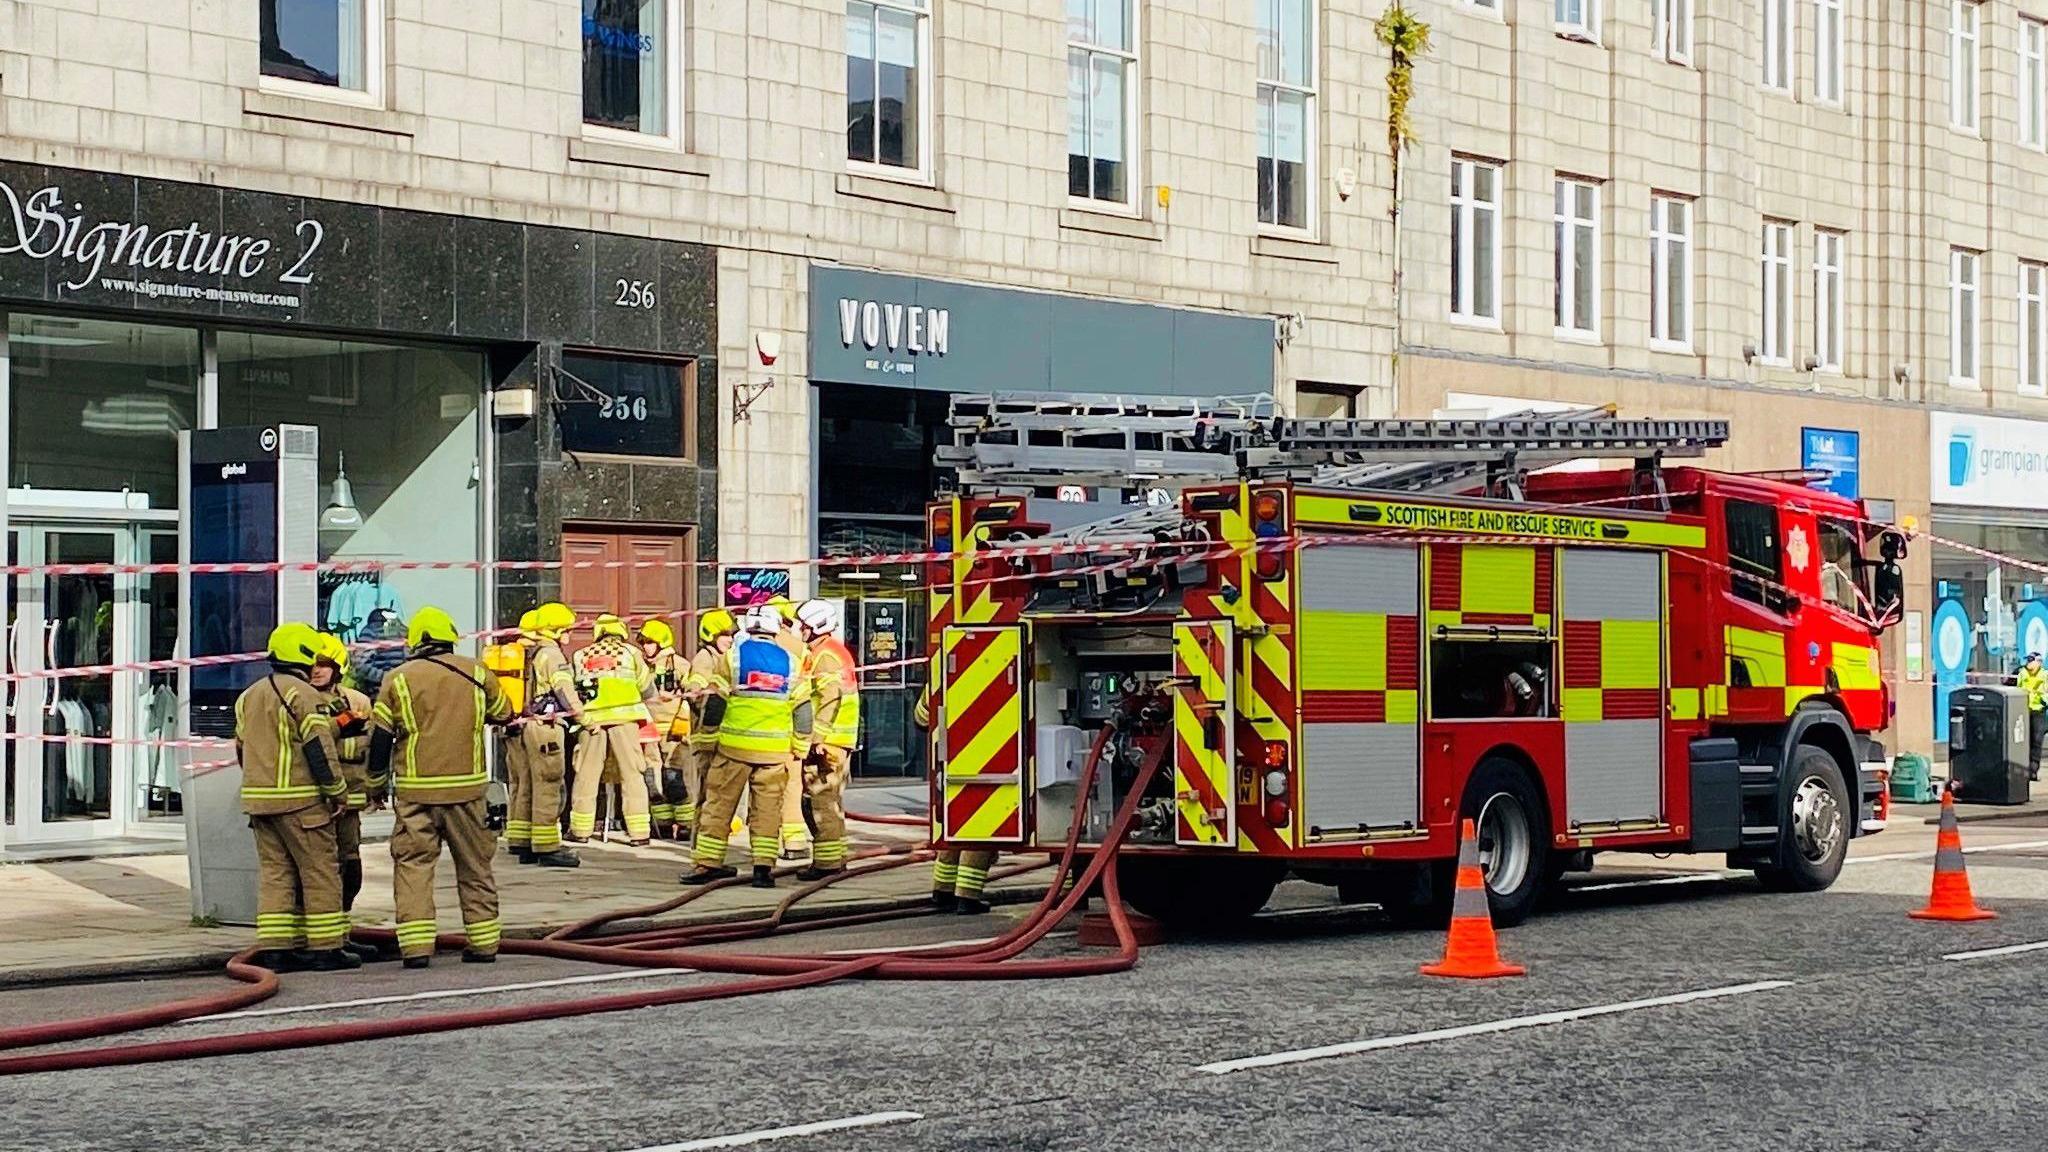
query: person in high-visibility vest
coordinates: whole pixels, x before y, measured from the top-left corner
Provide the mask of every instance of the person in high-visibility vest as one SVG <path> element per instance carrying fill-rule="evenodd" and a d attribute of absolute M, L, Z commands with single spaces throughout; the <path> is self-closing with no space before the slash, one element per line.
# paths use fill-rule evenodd
<path fill-rule="evenodd" d="M 2028 760 L 2030 780 L 2038 780 L 2042 754 L 2043 733 L 2048 733 L 2048 670 L 2044 670 L 2041 652 L 2028 652 L 2017 678 L 2016 685 L 2026 693 L 2029 710 Z"/>
<path fill-rule="evenodd" d="M 813 708 L 813 733 L 809 755 L 804 762 L 804 789 L 810 797 L 816 829 L 811 865 L 797 873 L 799 879 L 811 882 L 844 870 L 848 853 L 843 797 L 853 751 L 857 746 L 860 728 L 860 698 L 856 662 L 843 641 L 841 610 L 834 602 L 812 598 L 798 608 L 798 622 L 809 653 L 806 685 Z"/>
<path fill-rule="evenodd" d="M 607 613 L 595 618 L 592 642 L 574 654 L 572 676 L 582 700 L 581 731 L 576 753 L 569 840 L 586 843 L 595 831 L 596 801 L 607 766 L 615 768 L 629 844 L 646 845 L 651 837 L 645 758 L 640 746 L 641 725 L 650 722 L 649 702 L 656 696 L 652 672 L 638 649 L 628 639 L 626 624 L 618 616 Z"/>
<path fill-rule="evenodd" d="M 675 648 L 675 634 L 667 622 L 658 618 L 647 619 L 639 629 L 640 647 L 654 678 L 656 696 L 651 706 L 655 740 L 648 750 L 648 776 L 650 795 L 650 813 L 656 835 L 676 840 L 686 833 L 678 808 L 685 804 L 684 764 L 688 755 L 688 739 L 691 716 L 683 697 L 688 664 Z"/>
<path fill-rule="evenodd" d="M 716 607 L 701 614 L 698 631 L 699 645 L 689 662 L 683 686 L 692 712 L 692 726 L 689 734 L 685 784 L 686 794 L 678 815 L 696 836 L 709 766 L 715 753 L 729 685 L 725 678 L 726 655 L 737 639 L 737 621 L 730 611 Z"/>
<path fill-rule="evenodd" d="M 715 753 L 707 778 L 693 858 L 697 869 L 681 879 L 692 886 L 738 875 L 736 869 L 725 865 L 729 824 L 744 792 L 748 799 L 754 887 L 774 888 L 773 868 L 778 855 L 778 823 L 781 795 L 796 747 L 808 748 L 813 731 L 809 702 L 799 700 L 801 664 L 775 639 L 782 623 L 775 609 L 763 606 L 750 610 L 742 623 L 746 634 L 726 655 L 724 709 Z"/>
<path fill-rule="evenodd" d="M 945 849 L 937 853 L 934 860 L 931 904 L 942 910 L 954 910 L 966 915 L 988 912 L 990 906 L 984 897 L 989 872 L 999 854 L 992 850 Z M 934 691 L 941 664 L 935 651 L 928 660 L 927 680 L 921 691 L 913 713 L 914 722 L 920 727 L 929 729 L 935 721 L 933 706 Z M 929 770 L 943 774 L 944 765 L 934 763 Z"/>
<path fill-rule="evenodd" d="M 335 635 L 319 633 L 319 655 L 308 681 L 325 695 L 325 710 L 333 722 L 339 771 L 346 785 L 345 807 L 334 820 L 344 913 L 350 912 L 363 884 L 363 869 L 360 852 L 362 816 L 367 804 L 369 725 L 372 715 L 371 699 L 347 683 L 350 661 L 348 646 Z M 378 949 L 344 942 L 344 948 L 366 960 L 381 959 Z"/>
<path fill-rule="evenodd" d="M 520 863 L 555 868 L 580 867 L 580 856 L 562 846 L 562 794 L 566 774 L 567 721 L 576 720 L 581 708 L 561 639 L 576 623 L 575 611 L 553 600 L 538 607 L 521 620 L 521 644 L 526 650 L 521 711 L 509 724 L 506 757 L 513 791 L 506 836 L 513 854 Z"/>
<path fill-rule="evenodd" d="M 785 782 L 780 808 L 780 856 L 792 860 L 801 858 L 807 852 L 810 830 L 804 819 L 802 803 L 804 793 L 803 762 L 807 750 L 798 750 L 793 757 Z M 808 684 L 808 673 L 804 669 L 810 654 L 797 622 L 797 606 L 785 596 L 775 595 L 767 602 L 779 615 L 780 627 L 774 639 L 798 660 L 800 683 Z"/>

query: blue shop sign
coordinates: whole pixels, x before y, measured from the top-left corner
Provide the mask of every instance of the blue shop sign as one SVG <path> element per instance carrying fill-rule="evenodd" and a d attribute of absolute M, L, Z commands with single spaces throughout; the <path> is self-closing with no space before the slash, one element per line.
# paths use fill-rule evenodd
<path fill-rule="evenodd" d="M 1830 474 L 1825 480 L 1815 481 L 1814 486 L 1850 499 L 1860 498 L 1860 435 L 1854 431 L 1807 427 L 1802 429 L 1801 469 L 1826 472 Z"/>

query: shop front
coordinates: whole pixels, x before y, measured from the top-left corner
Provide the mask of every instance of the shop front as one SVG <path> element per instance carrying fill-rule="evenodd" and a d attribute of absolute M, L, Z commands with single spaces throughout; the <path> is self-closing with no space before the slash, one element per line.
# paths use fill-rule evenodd
<path fill-rule="evenodd" d="M 2014 675 L 2027 652 L 2048 652 L 2048 422 L 1937 412 L 1930 414 L 1932 595 L 1927 646 L 1932 665 L 1935 754 L 1945 756 L 1948 733 L 1947 698 L 1954 690 L 1971 683 L 2002 682 Z"/>
<path fill-rule="evenodd" d="M 951 396 L 968 394 L 1220 397 L 1274 392 L 1274 320 L 1268 316 L 1220 313 L 914 277 L 815 263 L 810 269 L 808 364 L 812 395 L 814 544 L 822 564 L 817 594 L 844 602 L 850 643 L 865 665 L 889 665 L 866 674 L 863 746 L 854 770 L 862 776 L 915 776 L 924 773 L 924 746 L 910 714 L 924 682 L 926 596 L 919 567 L 846 563 L 862 557 L 922 550 L 924 507 L 943 479 L 934 461 L 937 446 L 951 440 L 946 421 Z"/>
<path fill-rule="evenodd" d="M 554 571 L 493 578 L 491 561 L 555 558 L 565 510 L 594 506 L 585 481 L 565 477 L 554 445 L 560 413 L 598 407 L 602 398 L 562 389 L 557 367 L 577 355 L 686 366 L 709 345 L 709 253 L 683 245 L 34 165 L 0 164 L 0 399 L 8 413 L 0 460 L 7 481 L 0 516 L 8 542 L 5 727 L 2 847 L 182 834 L 181 752 L 165 743 L 196 730 L 187 702 L 195 688 L 234 689 L 261 665 L 234 663 L 185 679 L 181 659 L 259 650 L 275 615 L 167 571 L 134 570 L 223 547 L 350 564 L 312 576 L 315 622 L 358 646 L 394 634 L 420 605 L 442 606 L 470 633 L 560 585 Z M 265 539 L 211 493 L 181 485 L 180 434 L 208 429 L 296 427 L 318 481 Z M 646 281 L 645 302 L 608 308 L 599 278 Z M 677 370 L 671 408 L 694 412 L 697 396 Z M 695 499 L 664 516 L 692 526 L 701 518 Z M 695 444 L 674 454 L 694 474 Z"/>

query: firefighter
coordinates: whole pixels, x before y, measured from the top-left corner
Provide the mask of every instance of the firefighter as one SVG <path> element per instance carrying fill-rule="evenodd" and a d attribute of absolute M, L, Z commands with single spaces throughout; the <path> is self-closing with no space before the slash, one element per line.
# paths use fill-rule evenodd
<path fill-rule="evenodd" d="M 236 753 L 243 775 L 240 799 L 255 838 L 258 862 L 257 964 L 273 971 L 301 968 L 323 971 L 358 968 L 361 959 L 343 949 L 347 931 L 335 820 L 346 808 L 346 782 L 338 770 L 332 722 L 310 677 L 321 656 L 321 636 L 309 625 L 290 621 L 274 628 L 267 643 L 269 673 L 241 693 L 236 702 Z"/>
<path fill-rule="evenodd" d="M 652 672 L 657 696 L 650 708 L 656 739 L 647 750 L 651 819 L 656 834 L 667 839 L 680 839 L 684 828 L 678 808 L 685 803 L 684 765 L 689 757 L 687 740 L 691 718 L 682 696 L 688 665 L 676 650 L 673 628 L 663 619 L 650 618 L 639 629 L 640 649 Z"/>
<path fill-rule="evenodd" d="M 804 791 L 803 762 L 806 750 L 800 750 L 795 755 L 786 778 L 780 809 L 780 855 L 785 859 L 799 859 L 806 853 L 809 829 L 805 822 L 802 807 Z M 775 639 L 798 661 L 800 685 L 808 685 L 808 675 L 804 668 L 810 654 L 798 624 L 796 606 L 785 596 L 777 594 L 767 601 L 780 618 L 780 626 Z"/>
<path fill-rule="evenodd" d="M 798 873 L 799 880 L 814 881 L 844 870 L 847 856 L 843 795 L 852 756 L 859 734 L 860 704 L 855 661 L 843 642 L 841 610 L 831 601 L 811 599 L 798 608 L 799 628 L 808 648 L 807 693 L 813 708 L 813 736 L 803 770 L 805 791 L 810 795 L 817 834 L 813 843 L 811 865 Z"/>
<path fill-rule="evenodd" d="M 501 934 L 492 864 L 496 838 L 488 826 L 484 792 L 490 776 L 484 758 L 484 726 L 509 721 L 513 708 L 496 675 L 480 662 L 452 651 L 459 637 L 453 620 L 439 608 L 422 607 L 413 614 L 408 631 L 407 660 L 386 675 L 374 706 L 369 774 L 372 804 L 391 794 L 395 823 L 391 838 L 398 940 L 405 968 L 428 967 L 437 935 L 433 881 L 444 843 L 452 856 L 466 940 L 464 962 L 494 962 Z"/>
<path fill-rule="evenodd" d="M 520 863 L 555 868 L 579 868 L 580 856 L 562 847 L 561 819 L 563 784 L 566 774 L 566 718 L 575 719 L 580 707 L 567 659 L 560 646 L 561 637 L 575 625 L 575 612 L 559 602 L 548 602 L 521 619 L 521 642 L 525 648 L 523 710 L 508 726 L 507 761 L 514 792 L 506 829 L 512 852 Z M 522 841 L 515 833 L 523 827 L 526 834 Z"/>
<path fill-rule="evenodd" d="M 654 695 L 653 676 L 638 648 L 629 642 L 626 626 L 621 618 L 608 612 L 595 618 L 592 641 L 573 656 L 573 677 L 582 702 L 570 819 L 570 841 L 584 843 L 594 834 L 596 801 L 607 766 L 616 770 L 628 842 L 638 847 L 649 843 L 651 831 L 645 775 L 646 763 L 640 745 L 640 726 L 651 719 L 647 704 Z"/>
<path fill-rule="evenodd" d="M 2015 683 L 2026 695 L 2029 711 L 2028 763 L 2030 780 L 2038 780 L 2044 734 L 2048 734 L 2048 670 L 2044 670 L 2041 652 L 2028 652 Z"/>
<path fill-rule="evenodd" d="M 721 608 L 706 611 L 699 620 L 699 647 L 691 657 L 683 686 L 690 697 L 693 721 L 688 743 L 686 797 L 678 813 L 682 821 L 693 830 L 697 828 L 708 768 L 715 753 L 727 690 L 724 671 L 726 654 L 736 642 L 737 621 L 729 611 Z"/>
<path fill-rule="evenodd" d="M 963 914 L 986 913 L 990 907 L 984 896 L 989 871 L 998 856 L 994 850 L 973 850 L 947 849 L 939 852 L 934 861 L 931 903 L 940 910 L 953 910 Z M 929 729 L 933 723 L 932 695 L 939 664 L 936 652 L 929 661 L 927 678 L 914 710 L 913 721 L 920 727 Z M 944 765 L 934 765 L 932 770 L 942 772 Z"/>
<path fill-rule="evenodd" d="M 324 707 L 333 724 L 339 771 L 346 787 L 344 810 L 335 817 L 343 912 L 351 911 L 364 882 L 360 851 L 362 814 L 367 805 L 368 728 L 373 705 L 366 695 L 346 683 L 351 664 L 347 645 L 335 635 L 319 633 L 319 657 L 308 681 L 325 695 Z M 376 948 L 345 943 L 343 947 L 365 960 L 380 958 Z"/>
<path fill-rule="evenodd" d="M 783 787 L 796 747 L 809 748 L 812 726 L 809 703 L 799 700 L 801 665 L 776 639 L 782 623 L 778 611 L 762 605 L 749 611 L 742 622 L 746 635 L 728 651 L 723 664 L 725 703 L 715 753 L 707 777 L 693 859 L 697 868 L 682 879 L 693 886 L 738 875 L 736 870 L 725 865 L 728 827 L 743 792 L 747 793 L 754 887 L 774 888 L 772 869 L 778 854 L 778 820 Z"/>

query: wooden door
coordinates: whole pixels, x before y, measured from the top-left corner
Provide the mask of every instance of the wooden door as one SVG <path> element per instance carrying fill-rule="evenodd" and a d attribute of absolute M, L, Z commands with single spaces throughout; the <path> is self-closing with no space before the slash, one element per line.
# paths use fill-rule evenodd
<path fill-rule="evenodd" d="M 634 622 L 656 615 L 668 621 L 686 648 L 695 631 L 689 612 L 694 581 L 687 563 L 695 554 L 689 529 L 642 527 L 585 526 L 565 528 L 563 535 L 563 601 L 585 621 L 605 611 L 618 614 Z"/>

